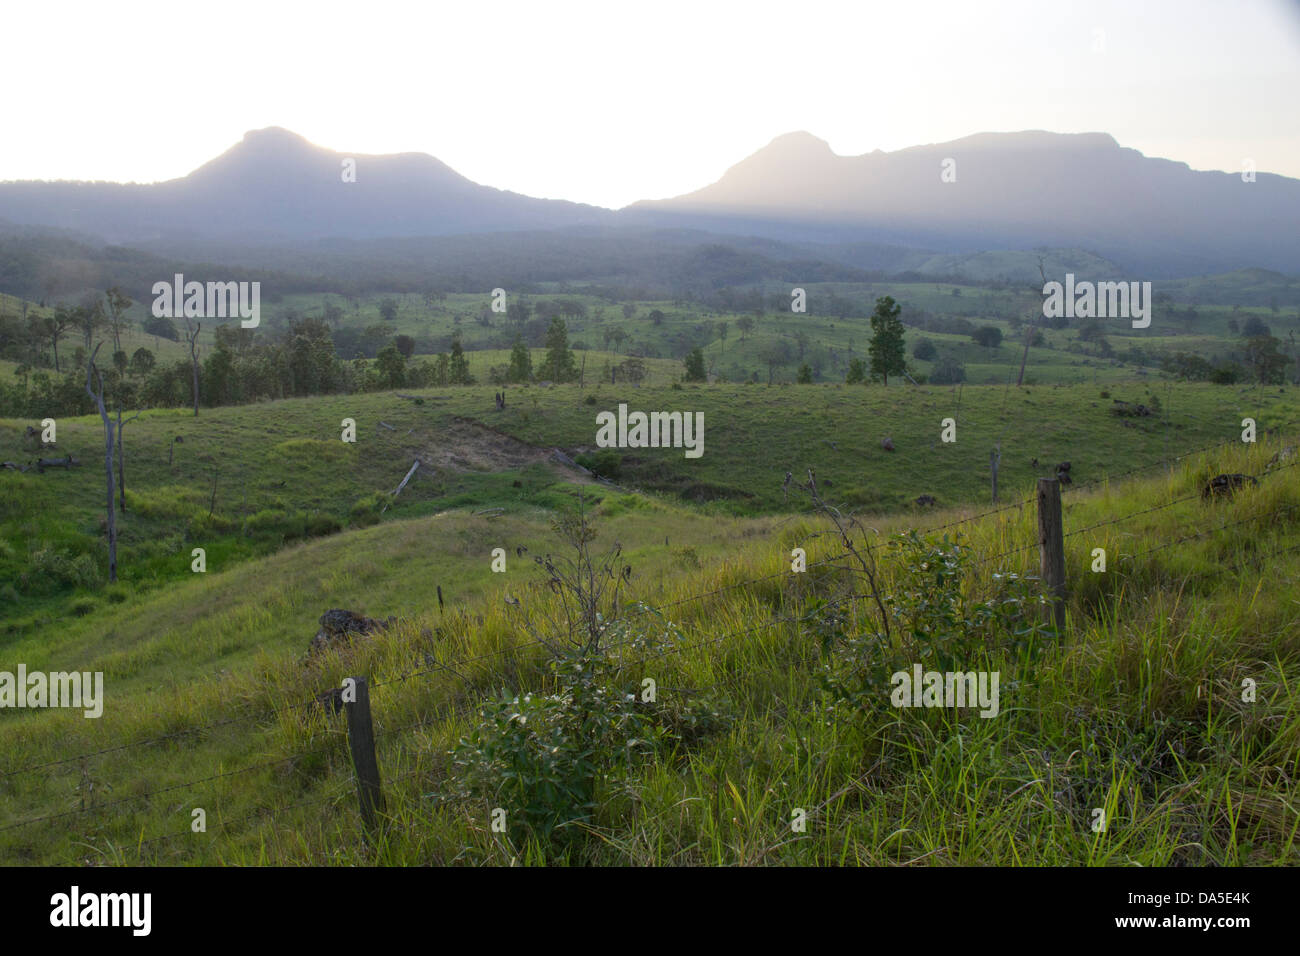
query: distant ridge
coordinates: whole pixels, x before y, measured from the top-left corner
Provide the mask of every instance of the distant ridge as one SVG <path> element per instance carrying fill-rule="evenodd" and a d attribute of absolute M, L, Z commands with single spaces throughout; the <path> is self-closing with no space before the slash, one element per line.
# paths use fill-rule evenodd
<path fill-rule="evenodd" d="M 605 222 L 612 214 L 607 210 L 564 201 L 537 199 L 473 183 L 434 157 L 418 153 L 387 155 L 344 154 L 318 147 L 289 130 L 273 127 L 248 132 L 238 144 L 184 177 L 151 185 L 97 183 L 25 182 L 0 184 L 0 218 L 91 232 L 115 242 L 144 242 L 174 239 L 236 239 L 256 241 L 328 238 L 369 238 L 446 235 L 473 232 L 548 228 Z M 356 160 L 356 182 L 343 181 L 343 161 Z"/>
<path fill-rule="evenodd" d="M 1225 271 L 1258 265 L 1293 272 L 1300 261 L 1300 180 L 1263 173 L 1246 183 L 1239 174 L 1193 171 L 1184 163 L 1146 157 L 1104 133 L 1025 132 L 975 134 L 955 141 L 855 156 L 836 156 L 826 142 L 805 132 L 785 134 L 730 168 L 713 184 L 674 199 L 638 202 L 624 212 L 642 221 L 770 236 L 831 241 L 865 240 L 926 246 L 956 253 L 995 248 L 1028 248 L 1040 245 L 1080 247 L 1156 275 Z M 947 160 L 956 178 L 947 182 L 940 176 Z"/>
<path fill-rule="evenodd" d="M 807 132 L 786 133 L 727 170 L 717 182 L 677 198 L 638 202 L 618 212 L 560 200 L 538 199 L 477 184 L 428 154 L 364 155 L 324 150 L 288 130 L 274 127 L 248 132 L 239 143 L 186 176 L 159 184 L 0 182 L 0 220 L 100 236 L 110 242 L 151 246 L 184 241 L 251 244 L 307 240 L 433 237 L 473 233 L 543 231 L 574 227 L 687 229 L 800 243 L 871 244 L 962 256 L 986 250 L 1025 250 L 1045 246 L 1082 249 L 1144 278 L 1187 276 L 1259 267 L 1294 273 L 1300 260 L 1300 180 L 1260 172 L 1252 183 L 1233 173 L 1193 171 L 1184 163 L 1144 156 L 1104 133 L 984 132 L 950 142 L 854 156 L 837 156 L 825 141 Z M 342 181 L 346 159 L 356 161 L 356 182 Z"/>

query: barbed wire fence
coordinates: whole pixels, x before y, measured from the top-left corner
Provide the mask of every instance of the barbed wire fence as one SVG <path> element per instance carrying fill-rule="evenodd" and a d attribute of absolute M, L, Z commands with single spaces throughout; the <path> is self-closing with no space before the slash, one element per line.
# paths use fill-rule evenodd
<path fill-rule="evenodd" d="M 0 834 L 49 823 L 96 818 L 138 804 L 150 807 L 160 796 L 192 791 L 206 784 L 210 790 L 225 780 L 321 757 L 352 757 L 356 771 L 365 763 L 377 768 L 375 741 L 390 741 L 443 722 L 460 711 L 453 705 L 424 714 L 417 720 L 372 731 L 366 740 L 358 740 L 350 718 L 348 731 L 327 726 L 320 746 L 101 802 L 87 802 L 82 794 L 82 806 L 0 824 Z M 0 787 L 22 776 L 75 766 L 84 781 L 89 761 L 157 745 L 196 746 L 216 731 L 255 727 L 297 711 L 331 706 L 321 696 L 248 712 L 172 732 L 0 772 Z M 380 689 L 391 692 L 413 680 L 447 674 L 468 684 L 467 665 L 489 662 L 500 664 L 547 643 L 537 639 L 518 642 L 492 652 L 442 661 L 426 657 L 426 665 L 366 685 L 363 676 L 353 679 L 366 687 L 365 723 L 371 722 L 367 690 Z M 1038 541 L 973 560 L 972 567 L 982 568 L 1038 549 L 1041 559 L 1040 570 L 1050 565 L 1048 552 L 1064 554 L 1064 540 L 1113 528 L 1207 497 L 1207 489 L 1057 534 L 1058 541 Z M 1298 507 L 1282 505 L 1216 523 L 1138 552 L 1118 554 L 1115 567 L 1120 574 L 1135 574 L 1142 560 L 1189 541 L 1204 539 L 1260 521 L 1282 526 L 1280 519 L 1293 519 Z M 817 606 L 812 613 L 774 616 L 754 625 L 696 642 L 677 641 L 641 657 L 640 662 L 745 639 L 774 627 L 806 625 L 827 607 L 854 602 L 868 596 L 855 591 Z M 739 580 L 655 606 L 635 605 L 625 618 L 629 620 L 696 605 L 740 589 L 752 589 L 757 584 L 789 579 L 794 572 L 785 570 Z M 347 793 L 340 790 L 276 806 L 262 806 L 217 822 L 215 832 L 226 833 L 247 822 L 277 818 L 305 807 L 346 804 Z M 1300 544 L 1288 544 L 1266 552 L 1243 552 L 1241 560 L 1177 578 L 1178 585 L 1258 569 L 1271 559 L 1300 552 Z M 1022 510 L 1036 498 L 1028 498 L 915 531 L 924 536 L 978 522 L 1014 510 Z M 209 832 L 189 827 L 126 843 L 136 854 Z M 394 774 L 389 784 L 418 778 L 428 786 L 448 783 L 450 768 L 437 773 L 418 769 Z M 359 794 L 380 784 L 376 769 L 373 781 L 357 772 L 329 777 L 330 782 L 355 785 Z M 807 568 L 844 569 L 853 552 L 846 550 L 807 563 Z M 1077 488 L 1072 492 L 1168 465 L 1163 459 Z M 1252 478 L 1256 482 L 1300 466 L 1300 457 L 1277 463 Z M 75 842 L 93 854 L 105 855 L 114 844 L 94 845 L 94 834 L 84 834 Z M 1043 486 L 1049 486 L 1059 502 L 1060 485 L 1055 479 L 1040 479 L 1040 505 Z M 1180 461 L 1224 446 L 1223 442 L 1177 456 Z M 821 660 L 821 652 L 789 663 L 793 666 Z M 636 643 L 634 638 L 609 644 L 609 650 Z M 1044 577 L 1049 590 L 1057 583 Z M 356 706 L 345 699 L 344 708 Z"/>

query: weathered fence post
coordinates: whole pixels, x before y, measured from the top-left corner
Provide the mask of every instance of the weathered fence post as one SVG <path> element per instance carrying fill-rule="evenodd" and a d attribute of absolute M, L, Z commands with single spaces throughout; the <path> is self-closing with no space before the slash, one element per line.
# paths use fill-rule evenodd
<path fill-rule="evenodd" d="M 377 821 L 377 813 L 382 813 L 384 808 L 379 771 L 375 752 L 374 737 L 366 677 L 351 677 L 355 700 L 348 701 L 344 694 L 347 719 L 349 743 L 357 779 L 361 815 L 368 829 L 373 830 Z"/>
<path fill-rule="evenodd" d="M 1038 525 L 1040 552 L 1040 574 L 1049 591 L 1051 603 L 1050 615 L 1053 624 L 1059 631 L 1064 627 L 1064 620 L 1066 591 L 1063 530 L 1059 480 L 1054 478 L 1039 478 L 1037 484 Z"/>
<path fill-rule="evenodd" d="M 995 449 L 991 449 L 990 454 L 991 486 L 993 504 L 998 504 L 998 473 L 1000 462 L 1000 443 Z"/>

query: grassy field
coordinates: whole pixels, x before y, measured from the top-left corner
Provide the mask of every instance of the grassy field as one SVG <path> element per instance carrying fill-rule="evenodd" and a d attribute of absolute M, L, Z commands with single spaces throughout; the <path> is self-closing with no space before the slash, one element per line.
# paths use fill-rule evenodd
<path fill-rule="evenodd" d="M 220 568 L 274 551 L 286 543 L 367 525 L 387 503 L 389 516 L 412 517 L 460 505 L 518 508 L 554 506 L 553 485 L 582 477 L 550 460 L 553 447 L 573 456 L 596 451 L 596 414 L 626 403 L 630 409 L 703 412 L 704 455 L 688 460 L 681 449 L 622 449 L 605 453 L 617 465 L 606 475 L 622 485 L 698 505 L 710 514 L 754 515 L 788 510 L 787 471 L 801 480 L 812 467 L 836 506 L 873 515 L 917 510 L 912 500 L 928 493 L 941 507 L 991 502 L 989 451 L 1000 446 L 999 485 L 1004 498 L 1026 493 L 1037 476 L 1051 476 L 1058 462 L 1071 460 L 1073 481 L 1092 482 L 1137 468 L 1157 467 L 1190 450 L 1239 439 L 1242 418 L 1253 417 L 1261 430 L 1300 420 L 1295 390 L 1165 384 L 1156 390 L 1131 385 L 1107 397 L 1092 386 L 1031 387 L 723 386 L 571 386 L 508 388 L 506 410 L 495 410 L 491 387 L 429 389 L 415 393 L 422 404 L 387 393 L 294 399 L 221 409 L 148 411 L 125 427 L 126 514 L 118 519 L 122 587 L 152 589 L 188 576 L 193 547 L 204 547 L 209 567 Z M 52 614 L 89 613 L 102 603 L 106 556 L 101 425 L 95 416 L 58 420 L 58 444 L 40 455 L 73 454 L 83 465 L 71 470 L 0 472 L 0 562 L 6 599 L 0 618 L 11 631 L 42 627 Z M 20 420 L 0 420 L 0 461 L 29 461 L 39 454 Z M 1132 420 L 1111 414 L 1115 398 L 1161 405 L 1161 415 Z M 423 464 L 396 502 L 386 500 L 417 458 Z M 357 422 L 357 442 L 342 442 L 344 418 Z M 956 421 L 955 443 L 942 442 L 943 420 Z"/>
<path fill-rule="evenodd" d="M 125 428 L 126 513 L 118 515 L 119 582 L 108 585 L 102 428 L 97 417 L 60 418 L 53 450 L 23 436 L 30 421 L 0 418 L 0 462 L 73 454 L 79 468 L 0 472 L 0 671 L 103 671 L 108 691 L 100 720 L 67 710 L 6 710 L 0 729 L 0 859 L 9 864 L 971 864 L 1296 865 L 1300 650 L 1296 387 L 1190 385 L 1089 353 L 1072 330 L 1048 330 L 1015 388 L 1022 350 L 1008 318 L 1025 304 L 1023 293 L 936 283 L 878 283 L 809 289 L 811 295 L 889 294 L 933 314 L 1002 327 L 1005 344 L 985 349 L 968 336 L 907 330 L 966 366 L 968 385 L 840 385 L 849 359 L 865 356 L 867 320 L 764 313 L 741 342 L 738 319 L 679 302 L 637 302 L 633 311 L 564 289 L 529 298 L 579 298 L 588 314 L 569 323 L 585 384 L 509 386 L 499 411 L 487 374 L 508 361 L 501 318 L 478 322 L 486 296 L 402 297 L 396 322 L 382 322 L 378 296 L 345 301 L 344 327 L 382 326 L 430 344 L 459 329 L 478 385 L 293 399 L 222 408 L 146 410 Z M 360 826 L 343 719 L 315 701 L 351 674 L 370 678 L 387 807 L 383 833 L 368 843 Z M 1001 675 L 1000 711 L 891 708 L 889 675 L 914 663 Z M 1062 633 L 1044 629 L 1032 488 L 1063 462 L 1069 602 Z M 703 414 L 703 450 L 596 447 L 596 415 L 619 408 Z M 600 600 L 599 649 L 576 652 L 574 615 L 583 587 L 553 580 L 581 507 L 595 532 L 589 581 L 621 582 Z M 1208 304 L 1181 327 L 1114 331 L 1110 346 L 1216 354 L 1231 347 L 1228 304 Z M 380 636 L 321 654 L 306 653 L 321 614 L 334 607 L 396 621 Z M 853 541 L 872 548 L 875 588 L 802 486 L 811 471 L 827 504 L 858 521 Z M 291 314 L 323 313 L 324 296 L 289 296 L 267 308 L 266 335 Z M 609 368 L 633 349 L 651 354 L 643 384 L 609 383 Z M 1207 479 L 1224 471 L 1260 477 L 1226 501 L 1201 498 Z M 682 385 L 681 350 L 697 344 L 718 382 Z M 165 360 L 185 358 L 184 346 L 130 333 L 128 347 L 161 345 Z M 799 360 L 821 364 L 819 384 L 790 384 Z M 770 370 L 766 351 L 778 341 L 805 351 Z M 553 449 L 591 465 L 613 485 L 559 461 Z M 1145 418 L 1115 415 L 1120 400 L 1155 409 Z M 1259 443 L 1242 444 L 1243 418 L 1256 420 Z M 807 573 L 791 571 L 794 548 L 807 551 Z M 990 454 L 998 454 L 998 501 L 992 501 Z M 341 441 L 345 418 L 356 422 L 356 442 Z"/>
<path fill-rule="evenodd" d="M 103 670 L 107 686 L 104 717 L 90 721 L 69 710 L 15 711 L 0 726 L 0 856 L 6 863 L 365 864 L 599 863 L 636 865 L 893 864 L 1296 865 L 1299 714 L 1292 689 L 1300 675 L 1296 458 L 1294 429 L 1277 441 L 1231 446 L 1129 484 L 1065 491 L 1069 620 L 1059 636 L 1025 627 L 1040 611 L 1000 575 L 1036 568 L 1034 509 L 1014 506 L 929 536 L 961 534 L 969 554 L 887 548 L 894 533 L 970 519 L 970 510 L 872 520 L 880 587 L 895 618 L 892 642 L 863 657 L 861 639 L 882 625 L 824 520 L 810 514 L 705 520 L 689 507 L 589 487 L 597 555 L 618 541 L 633 572 L 610 616 L 602 674 L 613 728 L 585 753 L 597 768 L 591 813 L 555 830 L 542 827 L 507 773 L 469 774 L 486 741 L 496 741 L 521 775 L 563 774 L 573 741 L 562 735 L 568 691 L 538 637 L 565 642 L 549 624 L 561 601 L 530 557 L 562 549 L 545 508 L 522 507 L 493 518 L 460 507 L 315 540 L 123 599 L 77 621 L 6 639 L 4 659 L 37 670 Z M 303 704 L 352 673 L 370 676 L 387 810 L 384 831 L 373 848 L 362 838 L 342 719 Z M 990 720 L 971 710 L 890 708 L 889 654 L 1001 673 L 1001 710 Z M 306 644 L 327 606 L 400 619 L 384 636 L 306 660 Z M 1222 502 L 1200 499 L 1204 479 L 1221 471 L 1264 475 L 1259 485 Z M 926 620 L 918 595 L 931 606 L 950 596 L 963 615 L 943 633 L 909 633 L 903 622 Z M 615 704 L 651 678 L 658 688 L 656 701 Z M 807 548 L 809 571 L 791 573 L 791 548 Z M 505 573 L 490 570 L 492 548 L 508 553 Z M 1095 547 L 1108 550 L 1108 571 L 1093 573 Z M 192 830 L 193 810 L 206 811 L 206 832 Z M 505 810 L 506 832 L 492 830 L 495 809 Z M 648 735 L 624 741 L 626 726 Z"/>

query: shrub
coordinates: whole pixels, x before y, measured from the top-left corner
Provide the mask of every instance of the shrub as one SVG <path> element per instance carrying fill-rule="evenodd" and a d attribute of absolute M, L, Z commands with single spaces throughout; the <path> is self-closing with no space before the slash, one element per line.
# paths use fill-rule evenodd
<path fill-rule="evenodd" d="M 952 357 L 943 357 L 932 370 L 929 379 L 930 384 L 942 385 L 957 384 L 966 381 L 965 366 Z"/>
<path fill-rule="evenodd" d="M 505 693 L 481 706 L 478 723 L 451 751 L 460 790 L 455 796 L 485 798 L 500 806 L 513 808 L 507 816 L 514 837 L 522 842 L 530 833 L 560 843 L 573 843 L 586 832 L 580 825 L 591 821 L 601 783 L 641 755 L 650 754 L 668 744 L 686 745 L 727 728 L 733 718 L 706 697 L 672 694 L 667 701 L 642 699 L 639 683 L 621 678 L 624 658 L 639 651 L 655 656 L 681 637 L 676 627 L 643 605 L 636 621 L 663 621 L 662 627 L 631 628 L 626 621 L 610 623 L 606 650 L 578 649 L 550 660 L 552 693 Z"/>
<path fill-rule="evenodd" d="M 1043 614 L 1044 600 L 1034 579 L 1012 574 L 995 574 L 992 593 L 981 599 L 971 593 L 967 581 L 975 561 L 971 549 L 945 537 L 939 542 L 927 541 L 914 531 L 893 538 L 889 546 L 900 568 L 894 586 L 882 596 L 895 637 L 892 643 L 882 631 L 859 636 L 847 636 L 843 609 L 839 605 L 823 607 L 813 615 L 813 632 L 818 636 L 827 659 L 822 672 L 823 688 L 835 707 L 845 704 L 879 710 L 890 706 L 891 675 L 921 661 L 927 670 L 967 671 L 1000 652 L 1036 654 L 1043 637 L 1050 633 Z"/>
<path fill-rule="evenodd" d="M 352 506 L 349 513 L 351 525 L 359 527 L 369 526 L 379 522 L 383 508 L 389 499 L 389 495 L 382 493 L 374 493 L 357 500 Z"/>
<path fill-rule="evenodd" d="M 453 750 L 453 764 L 465 790 L 514 809 L 508 816 L 515 837 L 523 839 L 529 830 L 543 838 L 574 838 L 582 831 L 562 829 L 589 820 L 596 805 L 596 782 L 639 750 L 651 750 L 663 735 L 637 707 L 635 696 L 608 688 L 608 665 L 606 661 L 575 656 L 551 661 L 551 668 L 559 686 L 553 694 L 506 694 L 482 707 L 477 725 Z"/>
<path fill-rule="evenodd" d="M 305 529 L 307 537 L 314 537 L 325 536 L 336 533 L 342 530 L 342 523 L 330 515 L 317 513 L 308 516 L 305 523 Z"/>
<path fill-rule="evenodd" d="M 46 593 L 62 588 L 96 588 L 101 582 L 100 572 L 93 558 L 87 554 L 73 554 L 63 549 L 57 550 L 47 548 L 36 551 L 32 556 L 29 573 L 25 579 L 34 585 L 26 590 Z"/>
<path fill-rule="evenodd" d="M 291 515 L 280 509 L 263 509 L 245 519 L 244 526 L 245 534 L 251 536 L 292 536 L 293 519 Z"/>
<path fill-rule="evenodd" d="M 604 449 L 593 453 L 586 453 L 578 456 L 574 459 L 578 464 L 599 476 L 614 481 L 620 480 L 622 474 L 621 470 L 622 458 L 617 452 L 611 449 Z"/>

